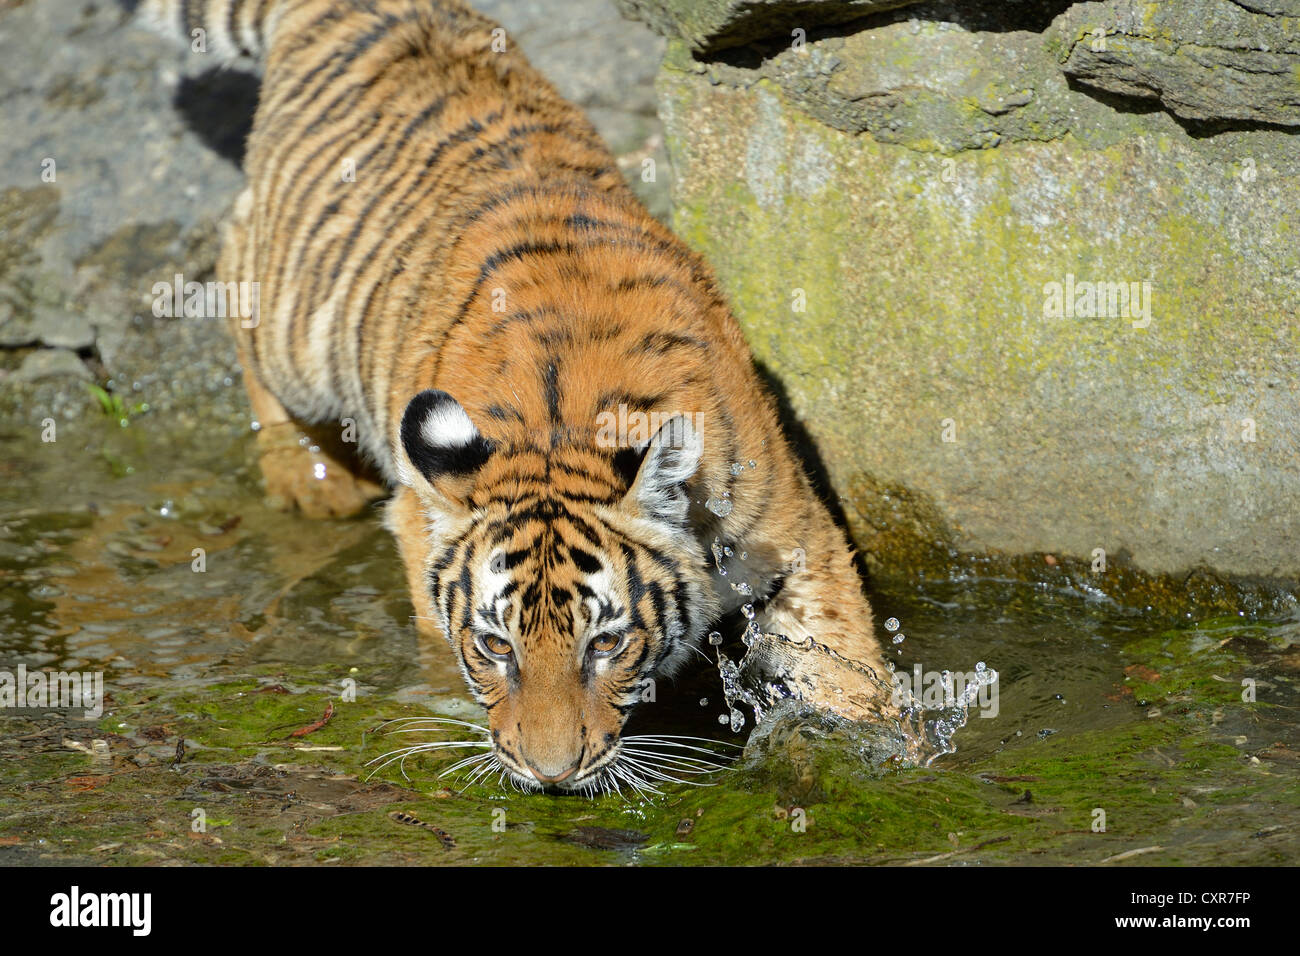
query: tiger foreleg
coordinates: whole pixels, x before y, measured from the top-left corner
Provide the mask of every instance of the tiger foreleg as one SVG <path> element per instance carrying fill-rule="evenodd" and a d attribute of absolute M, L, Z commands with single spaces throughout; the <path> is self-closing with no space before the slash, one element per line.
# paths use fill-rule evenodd
<path fill-rule="evenodd" d="M 381 484 L 356 473 L 357 463 L 338 438 L 317 427 L 305 426 L 294 420 L 277 398 L 263 385 L 254 371 L 245 363 L 244 381 L 258 428 L 257 438 L 259 461 L 268 499 L 274 506 L 288 510 L 297 509 L 310 517 L 344 517 L 358 513 L 371 501 L 386 493 Z"/>
<path fill-rule="evenodd" d="M 763 687 L 774 680 L 785 691 L 819 708 L 856 720 L 878 720 L 892 714 L 890 679 L 874 629 L 872 611 L 862 591 L 850 550 L 825 513 L 808 516 L 815 531 L 800 565 L 786 568 L 779 591 L 768 600 L 755 618 L 761 635 L 753 640 L 742 666 L 750 684 Z"/>
<path fill-rule="evenodd" d="M 431 539 L 427 531 L 428 520 L 416 492 L 405 486 L 400 486 L 385 508 L 385 525 L 395 537 L 406 574 L 408 587 L 415 612 L 414 619 L 418 631 L 425 636 L 444 636 L 436 618 L 428 576 L 431 547 Z"/>

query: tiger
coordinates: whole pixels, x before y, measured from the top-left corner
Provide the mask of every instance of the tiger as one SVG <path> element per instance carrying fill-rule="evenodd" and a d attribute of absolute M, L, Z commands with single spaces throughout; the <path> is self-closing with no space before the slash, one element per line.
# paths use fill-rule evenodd
<path fill-rule="evenodd" d="M 391 489 L 382 521 L 396 540 L 419 630 L 449 643 L 469 692 L 487 714 L 486 740 L 504 778 L 529 791 L 593 791 L 618 772 L 628 716 L 643 702 L 646 681 L 674 678 L 724 616 L 742 611 L 756 631 L 811 642 L 878 674 L 885 667 L 849 542 L 809 482 L 717 280 L 704 260 L 646 210 L 590 121 L 526 60 L 497 24 L 458 0 L 142 0 L 140 16 L 223 63 L 260 70 L 260 94 L 244 157 L 245 184 L 225 222 L 217 279 L 258 283 L 258 314 L 230 321 L 252 414 L 267 497 L 311 516 L 351 516 Z M 352 430 L 362 467 L 303 434 Z"/>

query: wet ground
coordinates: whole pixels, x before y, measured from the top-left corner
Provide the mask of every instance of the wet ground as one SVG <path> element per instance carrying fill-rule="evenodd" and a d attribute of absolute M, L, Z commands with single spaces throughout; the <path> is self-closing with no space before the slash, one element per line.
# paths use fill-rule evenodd
<path fill-rule="evenodd" d="M 1066 593 L 996 579 L 947 582 L 872 595 L 880 617 L 900 622 L 891 657 L 900 671 L 972 670 L 978 660 L 999 671 L 998 693 L 956 735 L 957 751 L 910 770 L 873 766 L 862 733 L 790 714 L 752 740 L 745 754 L 704 788 L 672 783 L 648 798 L 526 795 L 440 773 L 470 751 L 434 751 L 369 775 L 368 761 L 413 742 L 459 738 L 435 732 L 384 735 L 383 721 L 422 714 L 477 719 L 446 649 L 417 640 L 394 547 L 373 514 L 353 521 L 311 522 L 264 508 L 242 419 L 182 435 L 162 415 L 95 412 L 42 443 L 38 427 L 9 425 L 0 436 L 0 659 L 4 669 L 103 672 L 106 709 L 97 719 L 43 708 L 7 708 L 0 719 L 0 861 L 11 863 L 776 863 L 1293 863 L 1300 858 L 1296 778 L 1300 620 L 1218 619 L 1180 626 Z M 646 721 L 743 746 L 748 732 L 729 733 L 716 674 L 704 668 L 646 708 Z"/>
<path fill-rule="evenodd" d="M 875 766 L 871 734 L 788 713 L 753 740 L 727 727 L 718 676 L 706 666 L 644 708 L 644 723 L 749 748 L 705 788 L 672 783 L 652 798 L 526 796 L 441 773 L 470 751 L 440 750 L 371 773 L 367 763 L 401 746 L 458 735 L 384 732 L 395 717 L 478 718 L 445 649 L 418 641 L 396 552 L 374 513 L 348 522 L 308 522 L 263 506 L 238 370 L 219 323 L 155 319 L 143 303 L 156 280 L 204 279 L 213 259 L 215 227 L 238 184 L 239 79 L 220 75 L 123 22 L 115 6 L 70 0 L 0 0 L 0 118 L 0 489 L 0 694 L 19 668 L 103 674 L 104 713 L 5 705 L 0 711 L 0 863 L 744 863 L 1295 863 L 1300 857 L 1296 787 L 1300 613 L 1284 594 L 1253 616 L 1134 612 L 1072 589 L 978 576 L 888 586 L 871 594 L 879 620 L 898 619 L 891 657 L 900 672 L 972 671 L 981 660 L 1000 674 L 998 693 L 955 734 L 956 751 L 921 767 Z M 564 5 L 500 1 L 483 7 L 503 19 L 561 86 L 587 107 L 630 171 L 661 149 L 649 86 L 661 42 L 596 0 L 565 0 Z M 645 193 L 663 211 L 666 176 Z M 42 180 L 43 159 L 57 160 L 57 178 Z"/>

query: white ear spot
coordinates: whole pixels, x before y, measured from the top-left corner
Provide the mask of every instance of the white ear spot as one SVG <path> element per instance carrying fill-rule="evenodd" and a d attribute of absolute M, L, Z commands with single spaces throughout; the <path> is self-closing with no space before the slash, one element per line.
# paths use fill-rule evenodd
<path fill-rule="evenodd" d="M 455 403 L 445 403 L 429 410 L 420 428 L 420 433 L 425 442 L 436 447 L 456 447 L 468 445 L 479 435 L 478 431 L 468 415 L 460 405 Z"/>
<path fill-rule="evenodd" d="M 399 464 L 404 482 L 409 483 L 417 472 L 428 484 L 448 475 L 469 475 L 481 468 L 493 452 L 493 444 L 481 435 L 464 409 L 447 393 L 437 390 L 426 390 L 416 395 L 407 405 L 400 427 L 400 447 L 414 470 L 403 469 L 399 455 Z"/>

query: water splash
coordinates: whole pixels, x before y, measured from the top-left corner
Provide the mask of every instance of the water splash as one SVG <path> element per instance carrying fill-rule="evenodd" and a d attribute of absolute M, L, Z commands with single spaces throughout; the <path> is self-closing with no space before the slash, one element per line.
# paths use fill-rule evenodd
<path fill-rule="evenodd" d="M 722 683 L 725 712 L 718 714 L 718 722 L 737 733 L 747 726 L 746 710 L 753 714 L 754 738 L 759 738 L 770 715 L 779 711 L 787 721 L 792 713 L 815 717 L 823 724 L 871 730 L 874 754 L 886 751 L 896 766 L 929 766 L 934 759 L 955 752 L 954 736 L 966 724 L 970 708 L 979 702 L 982 691 L 996 683 L 998 674 L 979 661 L 972 674 L 964 674 L 960 692 L 950 671 L 941 672 L 940 683 L 944 691 L 936 701 L 931 694 L 914 695 L 890 662 L 883 676 L 812 639 L 765 633 L 759 623 L 753 585 L 728 571 L 727 562 L 736 552 L 716 537 L 709 548 L 718 573 L 736 594 L 749 599 L 739 607 L 745 622 L 741 638 L 744 650 L 734 662 L 722 649 L 723 639 L 717 630 L 708 635 L 709 645 L 716 648 L 716 663 Z M 897 617 L 890 617 L 883 624 L 895 647 L 906 640 Z M 704 502 L 709 511 L 725 518 L 734 504 L 725 496 Z M 730 466 L 734 477 L 745 470 L 739 461 Z"/>
<path fill-rule="evenodd" d="M 894 688 L 895 699 L 899 702 L 900 723 L 905 739 L 909 742 L 908 752 L 909 764 L 928 767 L 937 757 L 956 752 L 955 735 L 967 723 L 971 709 L 978 705 L 985 688 L 993 689 L 998 680 L 998 673 L 980 660 L 964 682 L 961 690 L 957 692 L 951 671 L 941 671 L 942 698 L 937 702 L 918 697 L 902 685 L 895 673 Z"/>
<path fill-rule="evenodd" d="M 811 639 L 799 640 L 763 633 L 752 619 L 745 628 L 745 653 L 734 662 L 719 647 L 717 662 L 727 712 L 718 719 L 737 733 L 746 726 L 745 708 L 753 714 L 755 730 L 761 730 L 769 717 L 779 707 L 789 720 L 788 702 L 798 705 L 803 712 L 847 726 L 873 727 L 877 747 L 889 740 L 891 757 L 898 766 L 929 766 L 938 757 L 956 752 L 955 735 L 967 722 L 971 709 L 978 705 L 986 688 L 994 688 L 999 674 L 980 661 L 972 673 L 963 673 L 960 690 L 952 671 L 939 674 L 940 693 L 915 695 L 889 664 L 888 680 Z M 839 715 L 846 713 L 865 718 L 852 722 Z"/>

